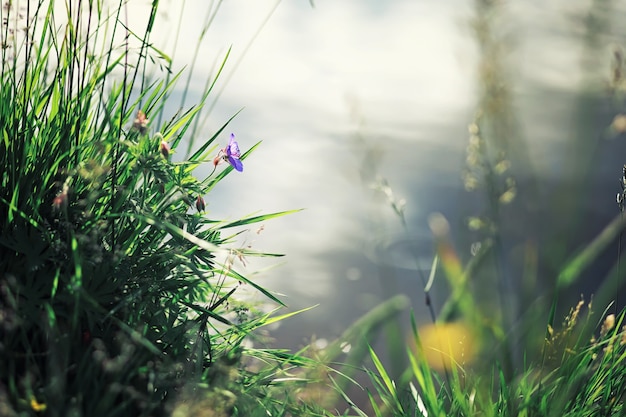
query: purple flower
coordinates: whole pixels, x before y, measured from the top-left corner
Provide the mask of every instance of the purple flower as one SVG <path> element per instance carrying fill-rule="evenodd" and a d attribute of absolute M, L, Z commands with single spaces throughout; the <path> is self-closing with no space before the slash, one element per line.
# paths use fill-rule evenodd
<path fill-rule="evenodd" d="M 234 140 L 235 136 L 232 132 L 230 138 L 228 145 L 224 150 L 224 156 L 226 161 L 238 171 L 241 172 L 243 171 L 243 165 L 239 158 L 241 155 L 238 143 Z"/>
<path fill-rule="evenodd" d="M 230 138 L 228 145 L 225 148 L 221 149 L 213 161 L 214 167 L 217 167 L 217 165 L 224 161 L 228 163 L 239 172 L 243 172 L 243 165 L 240 159 L 241 154 L 238 143 L 234 140 L 235 136 L 232 132 Z"/>

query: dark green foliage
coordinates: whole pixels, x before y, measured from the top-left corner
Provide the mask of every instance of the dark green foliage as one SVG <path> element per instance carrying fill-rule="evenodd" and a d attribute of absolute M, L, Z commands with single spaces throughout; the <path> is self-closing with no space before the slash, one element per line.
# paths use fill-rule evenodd
<path fill-rule="evenodd" d="M 173 162 L 169 152 L 180 144 L 203 103 L 178 114 L 158 127 L 153 122 L 163 111 L 164 101 L 173 90 L 178 74 L 167 83 L 151 82 L 139 71 L 147 58 L 168 68 L 168 57 L 149 46 L 150 29 L 140 39 L 140 52 L 137 56 L 125 44 L 115 48 L 106 33 L 125 30 L 119 16 L 123 3 L 109 11 L 101 2 L 69 2 L 66 16 L 54 14 L 52 1 L 19 11 L 9 2 L 2 8 L 3 32 L 0 127 L 0 408 L 22 415 L 145 416 L 169 415 L 184 398 L 210 398 L 216 415 L 229 415 L 250 393 L 233 388 L 241 366 L 241 343 L 245 336 L 270 319 L 233 297 L 240 285 L 251 284 L 275 301 L 275 297 L 234 270 L 235 259 L 262 254 L 233 247 L 239 227 L 285 214 L 281 212 L 227 223 L 209 219 L 194 208 L 193 201 L 206 195 L 232 168 L 228 167 L 215 176 L 199 180 L 193 174 L 194 168 L 213 159 L 218 139 L 228 122 L 210 137 L 188 161 Z M 27 27 L 22 37 L 9 36 L 12 22 L 23 18 Z M 217 378 L 221 372 L 232 373 L 235 377 Z M 150 16 L 152 22 L 158 2 L 154 3 Z"/>

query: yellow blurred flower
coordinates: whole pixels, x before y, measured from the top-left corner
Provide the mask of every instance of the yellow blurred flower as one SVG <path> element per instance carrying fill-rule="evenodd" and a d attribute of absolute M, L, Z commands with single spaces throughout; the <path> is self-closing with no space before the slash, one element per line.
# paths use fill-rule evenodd
<path fill-rule="evenodd" d="M 423 350 L 420 354 L 423 355 L 431 368 L 438 370 L 449 369 L 454 365 L 459 365 L 463 366 L 472 362 L 476 353 L 476 341 L 474 336 L 467 325 L 461 322 L 455 322 L 453 323 L 439 323 L 422 327 L 418 331 Z"/>
<path fill-rule="evenodd" d="M 36 412 L 42 412 L 46 410 L 47 409 L 47 405 L 44 403 L 39 403 L 36 399 L 35 397 L 31 397 L 30 404 L 32 409 Z"/>

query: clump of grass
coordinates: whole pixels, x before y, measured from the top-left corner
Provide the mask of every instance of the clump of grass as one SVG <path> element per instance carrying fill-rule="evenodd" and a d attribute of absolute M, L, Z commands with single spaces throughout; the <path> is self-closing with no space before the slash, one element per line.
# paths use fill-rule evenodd
<path fill-rule="evenodd" d="M 353 412 L 362 417 L 368 416 L 462 416 L 473 415 L 496 416 L 544 416 L 561 415 L 570 416 L 621 415 L 625 408 L 626 380 L 622 372 L 626 365 L 626 328 L 623 324 L 624 311 L 617 317 L 610 313 L 596 328 L 596 335 L 589 340 L 579 337 L 585 333 L 575 329 L 580 323 L 582 303 L 573 308 L 560 329 L 549 329 L 544 346 L 554 362 L 549 366 L 543 361 L 530 361 L 525 364 L 525 369 L 514 379 L 508 382 L 500 364 L 493 365 L 490 373 L 477 373 L 456 363 L 450 369 L 450 376 L 444 380 L 428 361 L 430 347 L 424 344 L 421 333 L 413 321 L 413 346 L 405 351 L 411 364 L 401 379 L 394 381 L 374 351 L 370 349 L 373 368 L 366 371 L 374 385 L 368 392 L 370 414 L 364 411 L 365 406 L 356 405 L 338 384 L 334 384 Z M 573 343 L 562 344 L 565 339 Z M 583 324 L 588 325 L 588 316 Z"/>
<path fill-rule="evenodd" d="M 242 341 L 256 329 L 277 319 L 236 296 L 242 286 L 254 288 L 280 307 L 281 300 L 237 271 L 247 256 L 279 256 L 237 246 L 237 238 L 249 225 L 282 216 L 286 211 L 228 221 L 209 218 L 205 207 L 218 202 L 208 196 L 233 169 L 232 164 L 216 165 L 233 157 L 232 149 L 218 151 L 219 144 L 226 145 L 228 121 L 209 135 L 186 160 L 174 161 L 173 157 L 209 96 L 226 58 L 197 104 L 165 118 L 165 99 L 172 94 L 181 73 L 173 74 L 168 82 L 150 79 L 146 63 L 153 62 L 168 72 L 173 62 L 150 42 L 158 2 L 153 2 L 143 34 L 135 33 L 125 22 L 126 3 L 69 1 L 59 13 L 56 1 L 5 2 L 1 9 L 0 172 L 0 357 L 0 415 L 100 416 L 190 415 L 202 407 L 204 415 L 282 415 L 307 406 L 291 402 L 289 391 L 275 387 L 275 380 L 299 357 L 276 351 L 257 351 L 245 348 Z M 244 366 L 250 354 L 268 365 L 253 373 Z M 214 163 L 216 169 L 207 177 L 195 177 L 197 166 Z M 257 145 L 248 142 L 240 159 L 244 161 Z"/>

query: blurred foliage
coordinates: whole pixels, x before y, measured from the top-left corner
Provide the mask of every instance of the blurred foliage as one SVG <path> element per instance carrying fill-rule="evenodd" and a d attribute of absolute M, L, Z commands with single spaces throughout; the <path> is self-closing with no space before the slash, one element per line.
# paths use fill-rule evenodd
<path fill-rule="evenodd" d="M 621 47 L 614 47 L 611 22 L 621 15 L 616 4 L 609 1 L 594 2 L 581 13 L 583 54 L 581 69 L 583 77 L 572 117 L 575 134 L 563 146 L 563 187 L 537 181 L 529 143 L 525 141 L 516 99 L 517 93 L 511 69 L 514 42 L 509 4 L 499 1 L 477 0 L 471 26 L 480 54 L 477 76 L 477 109 L 468 129 L 469 136 L 463 180 L 466 190 L 476 197 L 462 196 L 463 209 L 471 211 L 467 219 L 468 233 L 459 232 L 460 247 L 454 240 L 447 219 L 438 212 L 428 218 L 440 267 L 434 261 L 429 280 L 421 276 L 427 306 L 432 310 L 431 283 L 444 278 L 447 285 L 447 298 L 432 318 L 433 323 L 414 328 L 416 341 L 408 341 L 410 366 L 400 373 L 371 350 L 372 365 L 365 368 L 373 385 L 367 410 L 352 403 L 344 385 L 334 384 L 357 415 L 542 415 L 617 415 L 623 411 L 624 334 L 619 293 L 624 286 L 621 244 L 625 218 L 615 210 L 615 218 L 584 242 L 571 238 L 588 225 L 584 218 L 586 189 L 597 186 L 592 180 L 592 171 L 598 167 L 598 125 L 605 122 L 599 117 L 608 94 L 614 112 L 603 127 L 610 138 L 623 133 L 624 98 L 622 76 L 624 59 Z M 598 276 L 594 305 L 608 309 L 601 315 L 602 325 L 595 327 L 590 308 L 583 321 L 584 300 L 571 309 L 560 327 L 557 322 L 570 300 L 567 289 L 581 284 L 590 273 L 604 274 L 597 266 L 608 261 L 614 264 L 608 274 Z M 386 178 L 378 178 L 372 184 L 398 218 L 409 240 L 414 233 L 405 222 L 405 209 Z M 373 145 L 363 151 L 362 179 L 375 178 L 381 155 Z M 396 340 L 390 340 L 381 350 L 396 360 L 401 353 Z M 625 179 L 620 179 L 619 209 L 623 211 Z M 601 202 L 603 214 L 616 208 L 608 199 Z M 610 65 L 601 53 L 609 47 L 613 49 Z M 365 124 L 362 117 L 354 117 L 359 129 Z M 367 143 L 359 131 L 354 142 Z M 608 81 L 601 72 L 610 66 Z M 617 259 L 606 250 L 617 248 Z M 600 338 L 591 336 L 600 327 Z M 358 106 L 350 102 L 353 113 Z"/>

